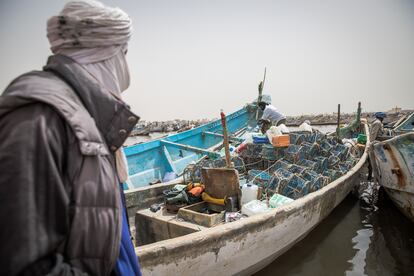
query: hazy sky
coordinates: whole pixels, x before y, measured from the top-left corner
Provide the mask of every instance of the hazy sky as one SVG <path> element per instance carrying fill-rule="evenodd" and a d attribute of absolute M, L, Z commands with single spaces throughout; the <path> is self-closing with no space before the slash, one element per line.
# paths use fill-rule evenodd
<path fill-rule="evenodd" d="M 414 1 L 386 0 L 337 0 L 315 1 L 309 0 L 261 1 L 225 0 L 185 1 L 181 0 L 115 1 L 103 0 L 106 4 L 118 6 L 129 14 L 133 21 L 134 33 L 129 45 L 128 58 L 131 75 L 131 86 L 124 94 L 125 99 L 143 120 L 193 119 L 218 117 L 221 108 L 230 113 L 257 97 L 257 85 L 262 77 L 264 66 L 268 71 L 265 92 L 271 95 L 275 106 L 288 115 L 330 112 L 336 111 L 337 104 L 341 103 L 343 112 L 353 112 L 360 100 L 365 111 L 387 110 L 396 105 L 405 108 L 414 108 Z M 0 91 L 14 78 L 25 71 L 42 68 L 50 52 L 46 34 L 46 22 L 49 17 L 57 14 L 66 1 L 35 0 L 0 0 Z"/>

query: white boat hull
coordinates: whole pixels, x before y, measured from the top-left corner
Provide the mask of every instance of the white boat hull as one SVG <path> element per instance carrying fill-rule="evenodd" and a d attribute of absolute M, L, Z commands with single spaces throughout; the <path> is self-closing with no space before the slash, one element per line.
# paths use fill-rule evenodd
<path fill-rule="evenodd" d="M 221 225 L 176 238 L 161 241 L 135 248 L 139 260 L 143 275 L 250 275 L 265 267 L 303 238 L 326 217 L 330 214 L 333 209 L 347 196 L 359 179 L 359 172 L 366 160 L 367 156 L 366 150 L 358 163 L 347 173 L 338 179 L 319 190 L 278 208 L 263 214 L 250 217 L 234 222 Z"/>

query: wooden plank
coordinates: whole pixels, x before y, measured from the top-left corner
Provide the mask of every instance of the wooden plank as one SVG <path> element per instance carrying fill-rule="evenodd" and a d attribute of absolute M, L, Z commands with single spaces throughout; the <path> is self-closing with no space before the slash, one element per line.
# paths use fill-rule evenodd
<path fill-rule="evenodd" d="M 163 151 L 165 158 L 167 161 L 167 163 L 172 171 L 177 175 L 179 174 L 176 168 L 175 167 L 171 157 L 166 147 L 167 146 L 163 146 Z"/>

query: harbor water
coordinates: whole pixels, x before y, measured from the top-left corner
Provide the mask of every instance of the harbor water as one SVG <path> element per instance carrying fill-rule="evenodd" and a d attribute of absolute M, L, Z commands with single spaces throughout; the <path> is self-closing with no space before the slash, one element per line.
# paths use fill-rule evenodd
<path fill-rule="evenodd" d="M 360 200 L 357 193 L 350 194 L 334 211 L 301 241 L 261 271 L 257 272 L 254 276 L 293 275 L 317 276 L 322 275 L 332 276 L 339 275 L 355 276 L 366 275 L 414 275 L 414 224 L 401 214 L 381 189 L 378 201 L 374 207 L 368 206 Z M 128 144 L 132 145 L 138 142 L 145 142 L 169 134 L 165 133 L 155 133 L 150 136 L 133 137 L 129 138 Z M 335 126 L 327 126 L 315 127 L 324 132 L 330 132 L 335 130 Z M 359 181 L 364 182 L 365 175 Z"/>
<path fill-rule="evenodd" d="M 368 275 L 414 275 L 414 224 L 401 214 L 386 195 L 381 197 L 375 208 L 368 208 L 354 195 L 350 194 L 334 211 L 300 242 L 254 276 L 287 275 L 347 275 L 351 276 Z"/>

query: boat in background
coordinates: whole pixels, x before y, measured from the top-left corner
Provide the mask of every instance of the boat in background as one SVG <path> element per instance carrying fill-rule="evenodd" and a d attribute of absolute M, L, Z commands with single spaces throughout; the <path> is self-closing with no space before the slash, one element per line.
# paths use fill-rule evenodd
<path fill-rule="evenodd" d="M 403 117 L 395 123 L 394 128 L 393 126 L 392 132 L 394 135 L 399 134 L 410 132 L 414 131 L 414 112 L 409 115 L 405 117 Z"/>
<path fill-rule="evenodd" d="M 373 150 L 370 154 L 371 160 L 375 160 L 373 167 L 377 179 L 379 183 L 385 190 L 394 203 L 408 218 L 414 222 L 414 113 L 413 113 L 397 124 L 391 132 L 395 136 L 389 140 L 372 143 Z"/>
<path fill-rule="evenodd" d="M 130 136 L 148 136 L 150 135 L 150 131 L 148 127 L 142 126 L 135 126 L 132 131 L 131 130 Z"/>
<path fill-rule="evenodd" d="M 124 187 L 125 190 L 147 186 L 154 183 L 167 182 L 182 176 L 184 170 L 190 162 L 195 162 L 206 156 L 213 158 L 217 158 L 221 156 L 216 150 L 221 147 L 223 137 L 221 123 L 220 119 L 201 126 L 182 132 L 148 142 L 123 148 L 128 161 L 129 179 Z M 256 116 L 257 105 L 253 104 L 247 104 L 246 106 L 235 112 L 226 116 L 228 129 L 230 137 L 230 141 L 239 139 L 237 137 L 243 133 L 246 129 L 257 125 Z"/>

